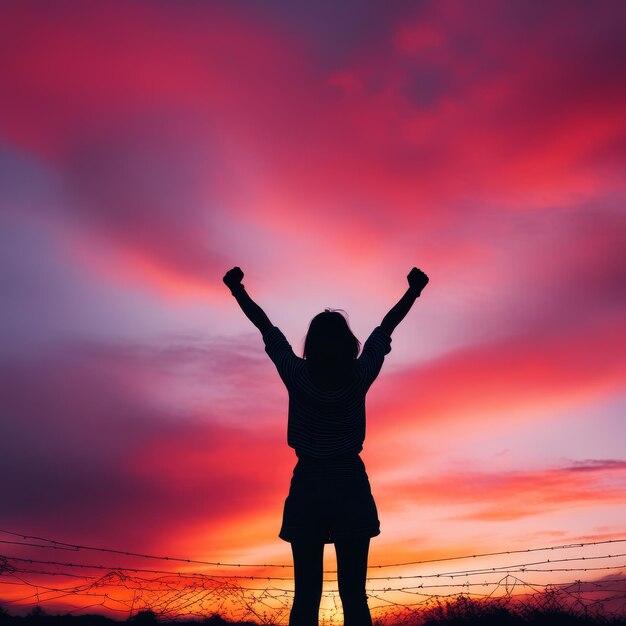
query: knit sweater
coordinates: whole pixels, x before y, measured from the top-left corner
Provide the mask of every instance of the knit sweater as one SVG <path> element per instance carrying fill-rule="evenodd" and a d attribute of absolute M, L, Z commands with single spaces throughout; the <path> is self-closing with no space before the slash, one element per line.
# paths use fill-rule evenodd
<path fill-rule="evenodd" d="M 288 428 L 288 445 L 294 449 L 299 457 L 311 457 L 323 459 L 347 455 L 357 455 L 362 449 L 365 436 L 365 395 L 380 371 L 386 354 L 391 350 L 391 339 L 379 326 L 374 329 L 363 346 L 362 352 L 356 361 L 356 376 L 352 382 L 341 388 L 328 391 L 320 389 L 311 381 L 306 361 L 296 356 L 283 333 L 275 325 L 263 337 L 266 352 L 274 363 L 288 391 L 289 399 Z"/>

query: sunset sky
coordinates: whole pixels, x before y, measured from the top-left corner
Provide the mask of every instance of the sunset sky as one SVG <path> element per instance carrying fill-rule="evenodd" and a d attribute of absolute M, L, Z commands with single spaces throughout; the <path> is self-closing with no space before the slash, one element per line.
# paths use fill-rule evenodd
<path fill-rule="evenodd" d="M 406 273 L 417 265 L 431 281 L 393 337 L 391 353 L 368 396 L 364 458 L 381 519 L 381 535 L 371 541 L 371 564 L 626 536 L 626 332 L 626 80 L 626 4 L 620 1 L 281 1 L 275 0 L 42 2 L 6 0 L 0 4 L 0 495 L 0 529 L 76 543 L 210 560 L 289 563 L 291 547 L 277 537 L 295 455 L 286 442 L 287 396 L 260 338 L 221 281 L 226 269 L 239 264 L 247 290 L 300 353 L 309 320 L 326 307 L 343 308 L 362 342 L 406 289 Z"/>

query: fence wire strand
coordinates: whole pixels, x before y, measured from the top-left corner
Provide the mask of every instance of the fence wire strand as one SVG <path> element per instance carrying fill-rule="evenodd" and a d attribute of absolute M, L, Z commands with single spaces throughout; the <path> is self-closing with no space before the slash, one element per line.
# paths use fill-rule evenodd
<path fill-rule="evenodd" d="M 75 544 L 0 529 L 5 538 L 0 543 L 18 550 L 40 551 L 49 549 L 75 553 L 79 558 L 59 560 L 0 554 L 0 597 L 4 606 L 47 606 L 71 614 L 99 610 L 104 613 L 132 615 L 148 609 L 161 618 L 180 619 L 218 614 L 236 620 L 251 620 L 261 624 L 276 625 L 287 623 L 293 597 L 293 577 L 245 573 L 246 569 L 292 568 L 291 564 L 244 564 L 145 554 L 137 552 Z M 422 560 L 370 565 L 367 592 L 372 615 L 382 623 L 415 624 L 429 611 L 443 614 L 461 608 L 474 611 L 487 602 L 523 614 L 531 611 L 561 609 L 577 615 L 626 616 L 626 551 L 619 550 L 626 537 L 607 540 L 491 552 Z M 343 620 L 335 570 L 328 569 L 325 574 L 321 613 L 324 623 L 331 626 Z M 89 559 L 89 552 L 115 555 L 117 563 L 96 563 Z M 137 559 L 163 562 L 165 569 L 137 567 Z M 555 556 L 524 559 L 518 555 L 552 551 Z M 168 563 L 195 566 L 189 571 L 166 569 Z M 378 574 L 382 568 L 401 571 L 384 576 Z M 574 573 L 575 580 L 562 580 L 564 574 Z M 444 567 L 449 562 L 459 562 L 452 569 Z M 470 567 L 462 568 L 460 561 L 470 561 Z M 230 574 L 226 568 L 238 568 L 239 572 Z"/>

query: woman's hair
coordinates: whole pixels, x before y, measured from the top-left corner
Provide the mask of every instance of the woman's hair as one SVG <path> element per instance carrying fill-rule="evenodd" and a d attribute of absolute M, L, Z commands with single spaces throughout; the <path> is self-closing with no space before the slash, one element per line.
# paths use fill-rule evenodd
<path fill-rule="evenodd" d="M 304 344 L 303 357 L 307 360 L 310 373 L 314 381 L 322 386 L 334 387 L 349 382 L 353 376 L 353 364 L 359 353 L 360 343 L 351 330 L 345 317 L 337 310 L 327 309 L 311 320 Z"/>

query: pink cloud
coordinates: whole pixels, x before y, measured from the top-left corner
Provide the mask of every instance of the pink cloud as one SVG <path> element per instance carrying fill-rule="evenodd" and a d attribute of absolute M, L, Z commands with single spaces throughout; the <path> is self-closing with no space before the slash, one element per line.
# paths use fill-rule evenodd
<path fill-rule="evenodd" d="M 512 520 L 543 514 L 548 512 L 600 506 L 613 506 L 622 503 L 626 477 L 626 461 L 608 459 L 579 462 L 564 467 L 491 473 L 470 468 L 460 471 L 420 477 L 413 482 L 409 481 L 382 489 L 380 497 L 382 506 L 392 507 L 403 501 L 409 501 L 416 505 L 448 505 L 463 511 L 457 518 L 486 522 Z"/>
<path fill-rule="evenodd" d="M 216 214 L 242 196 L 247 197 L 237 156 L 242 148 L 232 134 L 224 136 L 225 127 L 246 97 L 241 86 L 260 92 L 279 60 L 287 57 L 285 47 L 269 32 L 214 11 L 204 24 L 182 14 L 159 11 L 146 4 L 132 7 L 119 3 L 43 11 L 24 5 L 5 8 L 3 24 L 12 26 L 5 34 L 4 45 L 12 49 L 3 87 L 3 134 L 19 148 L 31 150 L 57 170 L 67 192 L 66 215 L 84 228 L 87 238 L 97 236 L 120 254 L 111 258 L 113 267 L 128 264 L 127 274 L 140 274 L 171 292 L 183 290 L 212 291 L 205 286 L 228 265 L 212 227 Z M 69 240 L 68 249 L 89 260 L 89 242 Z M 263 108 L 260 97 L 256 100 L 257 111 Z"/>
<path fill-rule="evenodd" d="M 168 291 L 206 291 L 204 285 L 217 277 L 232 256 L 211 233 L 211 221 L 223 210 L 260 221 L 286 236 L 331 237 L 332 247 L 345 248 L 342 258 L 388 257 L 394 251 L 388 242 L 415 228 L 417 239 L 434 240 L 467 204 L 527 210 L 603 193 L 607 189 L 619 187 L 620 139 L 626 130 L 620 113 L 625 96 L 614 61 L 621 39 L 609 12 L 595 11 L 583 18 L 564 3 L 539 16 L 519 5 L 497 4 L 476 12 L 454 3 L 424 5 L 415 15 L 396 16 L 395 27 L 363 40 L 332 71 L 317 66 L 315 56 L 290 29 L 221 9 L 179 12 L 142 4 L 132 6 L 114 3 L 70 10 L 34 11 L 25 4 L 5 9 L 6 45 L 12 49 L 3 89 L 4 133 L 9 139 L 51 161 L 67 184 L 69 215 L 121 251 L 122 264 Z M 425 243 L 426 254 L 434 254 L 436 245 Z"/>
<path fill-rule="evenodd" d="M 426 362 L 382 375 L 368 410 L 368 431 L 372 438 L 403 434 L 417 428 L 445 434 L 453 423 L 457 432 L 474 432 L 499 424 L 503 428 L 517 420 L 534 420 L 558 411 L 582 405 L 620 392 L 626 373 L 623 356 L 625 347 L 620 322 L 616 319 L 605 327 L 587 328 L 577 334 L 574 328 L 560 334 L 552 329 L 547 333 L 524 333 L 493 342 L 460 349 Z"/>
<path fill-rule="evenodd" d="M 108 546 L 126 542 L 139 550 L 161 550 L 182 533 L 221 527 L 238 516 L 274 512 L 277 525 L 293 459 L 285 445 L 283 428 L 272 426 L 267 414 L 273 405 L 264 403 L 262 390 L 271 370 L 231 342 L 228 351 L 216 345 L 158 347 L 154 346 L 85 344 L 59 347 L 47 352 L 1 363 L 2 411 L 10 418 L 0 442 L 2 473 L 13 476 L 3 494 L 2 528 L 90 544 L 95 537 Z M 190 394 L 194 394 L 194 380 L 219 376 L 226 390 L 238 381 L 243 369 L 247 371 L 247 392 L 254 392 L 256 379 L 260 388 L 254 413 L 239 405 L 223 416 L 206 409 L 175 408 L 160 391 L 161 386 L 183 376 Z M 220 538 L 212 548 L 226 549 Z M 246 420 L 232 420 L 239 410 Z"/>

